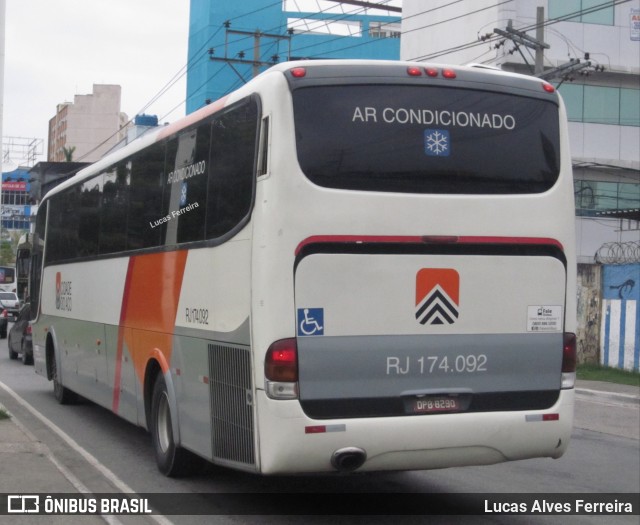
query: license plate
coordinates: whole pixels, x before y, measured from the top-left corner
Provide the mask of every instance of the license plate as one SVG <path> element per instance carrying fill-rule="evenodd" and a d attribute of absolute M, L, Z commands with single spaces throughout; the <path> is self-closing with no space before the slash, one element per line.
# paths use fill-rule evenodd
<path fill-rule="evenodd" d="M 436 413 L 459 411 L 462 409 L 460 400 L 456 397 L 440 396 L 428 396 L 412 399 L 409 405 L 409 409 L 411 413 L 419 414 Z"/>

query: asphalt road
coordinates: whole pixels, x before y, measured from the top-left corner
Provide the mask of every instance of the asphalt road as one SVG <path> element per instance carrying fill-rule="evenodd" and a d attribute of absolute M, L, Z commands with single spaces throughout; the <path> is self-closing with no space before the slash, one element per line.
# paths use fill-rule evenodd
<path fill-rule="evenodd" d="M 10 388 L 23 402 L 19 402 L 4 389 L 0 387 L 0 402 L 39 440 L 45 443 L 57 460 L 94 493 L 118 491 L 144 493 L 203 493 L 201 504 L 212 516 L 171 516 L 152 518 L 153 522 L 165 524 L 228 523 L 390 523 L 391 517 L 351 516 L 336 517 L 314 516 L 314 506 L 309 505 L 309 516 L 219 516 L 221 501 L 205 497 L 207 493 L 242 493 L 247 510 L 252 506 L 252 494 L 273 493 L 274 503 L 284 513 L 297 492 L 324 493 L 360 493 L 372 495 L 402 493 L 415 493 L 416 498 L 425 497 L 430 493 L 454 493 L 460 495 L 446 504 L 456 508 L 464 504 L 467 493 L 617 493 L 640 492 L 640 457 L 638 435 L 640 405 L 622 400 L 590 395 L 577 395 L 575 430 L 567 453 L 559 460 L 537 459 L 490 466 L 458 468 L 432 471 L 336 476 L 263 477 L 212 467 L 189 479 L 168 479 L 157 471 L 149 437 L 145 431 L 121 420 L 108 411 L 88 402 L 70 406 L 59 406 L 52 395 L 52 384 L 34 373 L 33 367 L 9 359 L 5 339 L 0 344 L 0 382 Z M 567 516 L 561 518 L 552 516 L 505 516 L 461 517 L 428 517 L 429 523 L 627 523 L 637 525 L 637 517 Z M 401 517 L 392 519 L 404 523 L 426 523 L 426 517 Z M 122 523 L 133 523 L 122 518 Z"/>

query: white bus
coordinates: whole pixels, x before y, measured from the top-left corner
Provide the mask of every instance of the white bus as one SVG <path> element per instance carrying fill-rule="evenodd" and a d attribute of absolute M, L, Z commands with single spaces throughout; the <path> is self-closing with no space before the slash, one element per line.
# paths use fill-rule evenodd
<path fill-rule="evenodd" d="M 14 266 L 0 266 L 0 292 L 16 292 L 16 270 Z"/>
<path fill-rule="evenodd" d="M 575 276 L 573 186 L 564 106 L 555 88 L 539 79 L 475 68 L 374 61 L 312 61 L 278 64 L 228 96 L 107 156 L 48 193 L 38 211 L 31 286 L 35 370 L 53 381 L 56 398 L 66 404 L 78 393 L 150 431 L 160 471 L 169 476 L 185 474 L 199 456 L 216 464 L 266 474 L 417 469 L 486 464 L 535 457 L 560 457 L 567 448 L 572 428 L 575 372 Z"/>

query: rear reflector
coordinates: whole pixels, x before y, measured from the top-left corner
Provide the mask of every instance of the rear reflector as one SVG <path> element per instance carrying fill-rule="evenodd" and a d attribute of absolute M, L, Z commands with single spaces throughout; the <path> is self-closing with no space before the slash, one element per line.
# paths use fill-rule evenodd
<path fill-rule="evenodd" d="M 537 422 L 560 421 L 560 413 L 550 413 L 548 414 L 530 414 L 525 416 L 525 422 Z"/>
<path fill-rule="evenodd" d="M 308 434 L 331 433 L 332 432 L 346 432 L 346 424 L 335 424 L 333 425 L 325 425 L 305 426 L 305 433 Z"/>

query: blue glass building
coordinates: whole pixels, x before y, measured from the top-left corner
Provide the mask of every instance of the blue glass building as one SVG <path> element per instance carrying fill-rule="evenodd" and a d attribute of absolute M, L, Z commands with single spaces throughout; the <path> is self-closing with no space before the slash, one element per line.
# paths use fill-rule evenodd
<path fill-rule="evenodd" d="M 186 112 L 190 113 L 234 90 L 273 63 L 302 58 L 316 59 L 327 58 L 391 59 L 396 61 L 400 55 L 400 11 L 390 11 L 326 0 L 190 0 L 190 16 Z"/>

